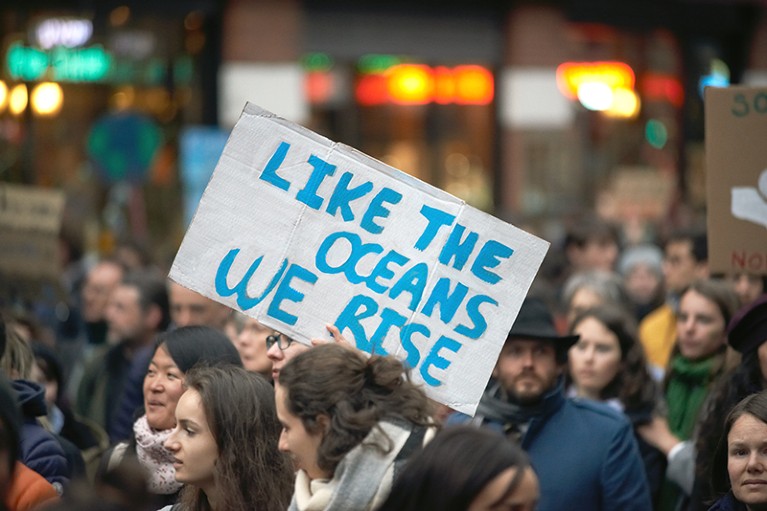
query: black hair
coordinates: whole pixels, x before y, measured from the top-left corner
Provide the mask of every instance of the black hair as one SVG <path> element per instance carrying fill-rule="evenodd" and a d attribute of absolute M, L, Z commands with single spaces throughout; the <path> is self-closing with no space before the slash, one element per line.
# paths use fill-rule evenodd
<path fill-rule="evenodd" d="M 672 233 L 667 240 L 666 245 L 673 242 L 689 242 L 692 256 L 699 263 L 704 263 L 708 261 L 708 252 L 707 235 L 705 231 L 694 229 L 681 229 Z"/>
<path fill-rule="evenodd" d="M 418 453 L 413 456 L 395 481 L 390 494 L 378 511 L 418 511 L 426 509 L 438 509 L 442 511 L 463 511 L 470 508 L 472 502 L 492 480 L 508 469 L 515 468 L 516 472 L 499 503 L 515 491 L 529 465 L 526 454 L 520 448 L 495 431 L 471 426 L 454 426 L 442 431 Z"/>
<path fill-rule="evenodd" d="M 159 335 L 155 345 L 155 351 L 162 345 L 178 367 L 184 374 L 199 362 L 203 361 L 207 364 L 226 363 L 242 367 L 242 363 L 239 353 L 230 339 L 218 329 L 206 326 L 186 326 Z"/>

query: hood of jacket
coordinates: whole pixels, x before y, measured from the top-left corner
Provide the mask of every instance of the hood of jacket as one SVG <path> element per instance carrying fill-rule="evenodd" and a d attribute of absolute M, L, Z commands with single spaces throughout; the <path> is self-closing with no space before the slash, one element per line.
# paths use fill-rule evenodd
<path fill-rule="evenodd" d="M 45 400 L 45 391 L 43 387 L 37 383 L 27 380 L 15 380 L 11 382 L 17 397 L 17 401 L 25 418 L 43 416 L 47 414 L 47 408 Z"/>

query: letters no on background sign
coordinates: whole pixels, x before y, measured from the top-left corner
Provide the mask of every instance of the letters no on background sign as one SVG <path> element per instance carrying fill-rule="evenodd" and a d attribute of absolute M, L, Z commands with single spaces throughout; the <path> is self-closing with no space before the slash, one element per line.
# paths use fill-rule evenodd
<path fill-rule="evenodd" d="M 767 137 L 767 88 L 759 87 L 733 86 L 725 88 L 707 88 L 705 92 L 707 211 L 709 250 L 709 265 L 712 272 L 729 274 L 738 273 L 767 274 L 767 146 L 764 142 Z"/>
<path fill-rule="evenodd" d="M 247 314 L 303 343 L 326 334 L 324 324 L 333 323 L 360 349 L 368 353 L 392 354 L 404 360 L 431 397 L 465 413 L 473 413 L 510 327 L 548 248 L 549 243 L 467 205 L 462 201 L 345 145 L 341 145 L 248 103 L 230 137 L 173 264 L 170 277 L 181 284 Z"/>

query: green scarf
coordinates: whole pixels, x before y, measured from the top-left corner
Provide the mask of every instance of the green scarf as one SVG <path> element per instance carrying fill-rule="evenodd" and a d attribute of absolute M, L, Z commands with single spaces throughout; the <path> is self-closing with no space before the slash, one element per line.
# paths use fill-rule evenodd
<path fill-rule="evenodd" d="M 666 398 L 668 409 L 668 423 L 671 431 L 678 437 L 683 440 L 691 439 L 700 408 L 709 391 L 711 382 L 713 378 L 712 369 L 720 357 L 716 355 L 700 361 L 691 361 L 678 354 L 672 361 L 671 368 L 672 373 L 667 385 Z"/>

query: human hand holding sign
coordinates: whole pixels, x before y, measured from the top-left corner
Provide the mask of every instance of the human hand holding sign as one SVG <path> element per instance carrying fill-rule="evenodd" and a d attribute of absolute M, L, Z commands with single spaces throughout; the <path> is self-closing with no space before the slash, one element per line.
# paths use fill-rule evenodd
<path fill-rule="evenodd" d="M 312 346 L 317 346 L 333 342 L 341 346 L 353 349 L 352 344 L 344 338 L 339 329 L 334 325 L 330 324 L 326 324 L 326 328 L 330 334 L 333 340 L 329 340 L 322 338 L 312 338 L 311 341 Z"/>

